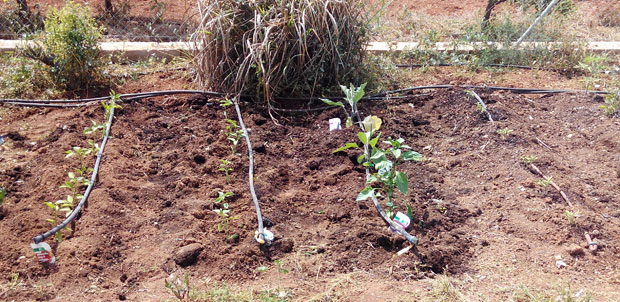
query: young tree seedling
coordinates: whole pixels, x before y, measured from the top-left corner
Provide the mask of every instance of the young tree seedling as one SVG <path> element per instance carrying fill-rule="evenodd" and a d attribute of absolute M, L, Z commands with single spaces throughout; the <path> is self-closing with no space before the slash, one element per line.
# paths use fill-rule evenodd
<path fill-rule="evenodd" d="M 237 234 L 230 235 L 230 222 L 239 218 L 235 216 L 230 215 L 229 203 L 223 203 L 222 208 L 213 210 L 219 217 L 220 221 L 217 226 L 218 232 L 225 232 L 225 241 L 230 242 L 236 240 L 240 236 Z"/>
<path fill-rule="evenodd" d="M 346 109 L 344 103 L 340 101 L 335 102 L 327 99 L 321 99 L 325 104 L 332 106 L 337 106 L 342 108 L 347 116 L 345 127 L 348 128 L 352 126 L 355 118 L 359 119 L 359 114 L 357 105 L 363 96 L 366 83 L 364 83 L 359 87 L 354 87 L 352 83 L 348 89 L 346 86 L 341 85 L 340 87 L 345 95 L 345 99 L 351 110 L 350 114 Z"/>
<path fill-rule="evenodd" d="M 508 128 L 502 128 L 504 129 L 499 129 L 497 130 L 497 134 L 499 134 L 501 139 L 503 140 L 507 139 L 505 138 L 511 134 L 514 131 Z"/>
<path fill-rule="evenodd" d="M 229 161 L 221 158 L 220 163 L 221 161 L 220 168 L 217 170 L 225 173 L 225 176 L 227 183 L 230 183 L 231 179 L 230 178 L 230 174 L 228 174 L 234 170 L 228 166 L 232 163 Z"/>
<path fill-rule="evenodd" d="M 168 281 L 168 279 L 165 279 L 165 287 L 170 290 L 170 291 L 180 302 L 189 301 L 185 298 L 189 299 L 190 286 L 189 279 L 189 273 L 185 271 L 184 279 L 180 280 L 179 278 L 175 278 L 175 274 L 171 274 L 170 277 L 171 281 Z"/>
<path fill-rule="evenodd" d="M 400 191 L 404 196 L 408 196 L 409 186 L 409 182 L 405 173 L 397 170 L 398 166 L 406 161 L 422 161 L 422 156 L 418 152 L 412 151 L 410 146 L 404 144 L 404 138 L 395 139 L 389 138 L 382 142 L 389 147 L 385 149 L 378 147 L 380 133 L 375 132 L 380 129 L 381 123 L 381 119 L 375 116 L 369 116 L 362 123 L 366 132 L 359 132 L 358 137 L 364 148 L 370 150 L 370 158 L 366 159 L 364 154 L 360 155 L 356 161 L 364 166 L 370 168 L 374 171 L 366 181 L 366 187 L 358 194 L 357 201 L 363 201 L 369 198 L 373 193 L 378 197 L 385 196 L 387 209 L 386 213 L 391 219 L 395 215 L 398 208 L 394 202 L 396 190 Z M 334 153 L 353 148 L 359 148 L 357 143 L 349 143 L 344 146 L 335 150 Z M 405 201 L 409 213 L 411 208 Z M 382 186 L 375 186 L 378 182 Z"/>

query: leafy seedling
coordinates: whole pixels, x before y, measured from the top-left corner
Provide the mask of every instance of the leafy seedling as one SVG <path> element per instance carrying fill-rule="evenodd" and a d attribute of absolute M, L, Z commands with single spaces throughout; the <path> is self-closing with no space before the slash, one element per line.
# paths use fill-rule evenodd
<path fill-rule="evenodd" d="M 520 157 L 521 161 L 522 161 L 526 164 L 531 164 L 537 161 L 537 159 L 538 159 L 536 155 L 525 155 Z"/>
<path fill-rule="evenodd" d="M 221 160 L 220 161 L 220 169 L 219 167 L 218 171 L 224 172 L 227 183 L 230 183 L 231 179 L 230 178 L 230 172 L 234 171 L 233 170 L 233 169 L 229 167 L 231 163 L 230 161 L 223 159 Z"/>
<path fill-rule="evenodd" d="M 95 135 L 98 133 L 100 133 L 100 138 L 102 139 L 105 134 L 105 124 L 99 124 L 96 122 L 91 120 L 92 126 L 84 129 L 84 134 L 97 136 Z"/>
<path fill-rule="evenodd" d="M 497 130 L 497 134 L 499 134 L 501 139 L 503 140 L 507 139 L 505 138 L 511 134 L 514 131 L 508 128 L 502 128 L 504 129 L 499 129 Z"/>
<path fill-rule="evenodd" d="M 348 128 L 352 126 L 354 117 L 359 119 L 359 114 L 357 105 L 365 93 L 364 90 L 366 86 L 366 83 L 364 83 L 359 87 L 354 87 L 352 83 L 348 89 L 346 86 L 341 85 L 340 87 L 345 95 L 344 99 L 351 109 L 350 113 L 346 110 L 344 102 L 338 101 L 332 101 L 328 99 L 320 99 L 325 103 L 331 106 L 335 106 L 343 108 L 347 117 L 345 127 Z"/>
<path fill-rule="evenodd" d="M 608 115 L 612 116 L 620 114 L 620 92 L 610 94 L 606 95 L 605 100 L 604 98 L 605 105 L 601 105 L 601 107 Z"/>
<path fill-rule="evenodd" d="M 366 158 L 365 154 L 360 155 L 356 161 L 366 167 L 370 168 L 374 171 L 366 181 L 366 187 L 357 195 L 357 201 L 364 201 L 374 195 L 380 197 L 385 196 L 387 209 L 386 213 L 389 217 L 393 217 L 397 211 L 397 207 L 395 203 L 395 193 L 399 190 L 403 196 L 408 196 L 409 186 L 409 182 L 405 173 L 397 169 L 400 164 L 407 161 L 421 161 L 422 157 L 420 153 L 411 150 L 410 146 L 404 144 L 404 139 L 400 138 L 396 139 L 389 138 L 382 142 L 388 146 L 386 149 L 380 148 L 378 144 L 381 134 L 376 132 L 381 128 L 382 120 L 375 116 L 368 116 L 362 123 L 365 132 L 358 132 L 358 138 L 365 150 L 369 150 L 370 158 Z M 338 152 L 348 149 L 360 147 L 356 143 L 349 143 L 344 146 L 333 151 Z M 381 186 L 375 186 L 378 182 Z"/>
<path fill-rule="evenodd" d="M 171 274 L 170 277 L 171 281 L 168 281 L 168 279 L 165 279 L 165 287 L 170 290 L 170 291 L 180 302 L 186 301 L 186 298 L 189 298 L 190 285 L 189 280 L 189 273 L 185 271 L 184 279 L 180 280 L 179 278 L 175 278 L 174 274 Z"/>
<path fill-rule="evenodd" d="M 233 241 L 239 238 L 239 235 L 237 234 L 230 235 L 230 223 L 231 221 L 239 219 L 238 217 L 229 215 L 231 211 L 229 208 L 229 203 L 223 203 L 222 208 L 213 210 L 219 217 L 220 221 L 217 226 L 218 232 L 225 232 L 225 241 L 229 242 Z"/>
<path fill-rule="evenodd" d="M 218 204 L 225 200 L 228 197 L 234 196 L 232 192 L 218 192 L 218 196 L 214 202 L 216 204 Z"/>
<path fill-rule="evenodd" d="M 546 187 L 552 183 L 552 177 L 550 176 L 543 178 L 536 181 L 536 184 L 542 186 L 542 187 Z"/>
<path fill-rule="evenodd" d="M 0 207 L 2 206 L 7 194 L 6 190 L 2 187 L 0 187 Z"/>
<path fill-rule="evenodd" d="M 574 225 L 576 224 L 576 219 L 581 216 L 580 212 L 578 211 L 570 211 L 566 210 L 565 213 L 567 219 L 569 223 L 569 224 Z"/>

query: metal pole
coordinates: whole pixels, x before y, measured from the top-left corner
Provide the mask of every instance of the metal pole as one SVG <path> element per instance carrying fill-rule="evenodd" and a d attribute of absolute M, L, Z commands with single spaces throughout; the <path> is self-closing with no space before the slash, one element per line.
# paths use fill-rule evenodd
<path fill-rule="evenodd" d="M 523 41 L 530 33 L 537 24 L 550 12 L 557 3 L 560 0 L 553 0 L 545 9 L 541 14 L 530 26 L 523 34 L 518 40 L 514 46 L 516 50 Z"/>

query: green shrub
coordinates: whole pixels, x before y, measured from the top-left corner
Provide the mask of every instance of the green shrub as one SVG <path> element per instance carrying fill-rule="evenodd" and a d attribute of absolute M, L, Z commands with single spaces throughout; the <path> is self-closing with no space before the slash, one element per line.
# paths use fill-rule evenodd
<path fill-rule="evenodd" d="M 99 56 L 100 52 L 98 43 L 102 36 L 104 29 L 98 25 L 89 9 L 71 1 L 67 1 L 65 6 L 61 9 L 50 8 L 44 22 L 46 31 L 34 38 L 34 45 L 28 46 L 24 53 L 29 57 L 41 61 L 46 67 L 46 71 L 58 88 L 70 91 L 84 91 L 102 79 L 101 70 L 103 63 Z"/>

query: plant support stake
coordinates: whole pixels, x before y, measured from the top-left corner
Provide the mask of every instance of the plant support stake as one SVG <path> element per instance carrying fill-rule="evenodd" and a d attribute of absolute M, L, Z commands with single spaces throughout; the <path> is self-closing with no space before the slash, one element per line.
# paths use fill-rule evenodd
<path fill-rule="evenodd" d="M 77 216 L 85 204 L 91 192 L 94 187 L 98 174 L 99 169 L 101 162 L 102 157 L 107 141 L 109 137 L 111 126 L 114 118 L 114 114 L 115 108 L 112 106 L 106 128 L 105 136 L 102 142 L 101 147 L 98 153 L 92 175 L 90 181 L 90 183 L 85 192 L 80 202 L 72 212 L 63 222 L 52 229 L 48 231 L 33 238 L 34 243 L 38 244 L 56 233 L 61 230 L 74 220 Z"/>
<path fill-rule="evenodd" d="M 245 136 L 246 142 L 248 148 L 249 164 L 249 169 L 248 173 L 249 177 L 249 185 L 252 198 L 255 206 L 258 224 L 258 240 L 260 244 L 265 244 L 265 242 L 268 246 L 271 242 L 266 242 L 264 232 L 263 221 L 259 202 L 255 191 L 254 184 L 254 167 L 253 152 L 251 143 L 248 132 L 243 121 L 242 115 L 238 103 L 238 98 L 234 96 L 233 101 L 237 114 L 239 123 Z"/>
<path fill-rule="evenodd" d="M 518 49 L 519 46 L 523 41 L 530 33 L 533 29 L 548 13 L 552 11 L 553 7 L 556 5 L 559 0 L 553 0 L 545 9 L 535 20 L 530 26 L 517 41 L 514 46 L 515 49 Z"/>

